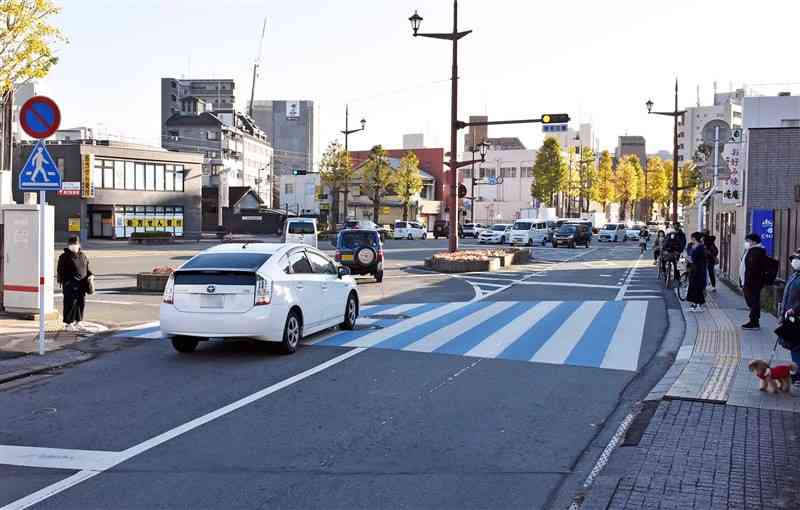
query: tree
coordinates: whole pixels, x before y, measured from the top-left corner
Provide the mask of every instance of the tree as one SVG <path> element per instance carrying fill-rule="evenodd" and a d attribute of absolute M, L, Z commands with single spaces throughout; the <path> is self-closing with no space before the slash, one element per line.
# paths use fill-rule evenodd
<path fill-rule="evenodd" d="M 640 211 L 637 215 L 637 209 L 641 209 L 641 201 L 645 199 L 646 195 L 646 180 L 644 171 L 640 159 L 635 155 L 629 155 L 628 157 L 634 169 L 634 172 L 636 176 L 636 182 L 635 195 L 633 199 L 634 202 L 631 207 L 631 212 L 634 217 L 641 213 Z"/>
<path fill-rule="evenodd" d="M 355 175 L 349 156 L 344 150 L 338 141 L 333 141 L 328 146 L 322 157 L 320 165 L 320 175 L 322 183 L 329 188 L 331 199 L 331 221 L 335 226 L 339 221 L 339 196 L 344 190 L 344 205 L 345 217 L 347 214 L 347 197 L 349 193 L 349 186 Z"/>
<path fill-rule="evenodd" d="M 419 161 L 415 153 L 408 151 L 403 157 L 400 162 L 399 168 L 395 177 L 395 191 L 400 198 L 403 205 L 403 220 L 407 222 L 409 208 L 413 197 L 422 190 L 423 182 L 420 174 Z"/>
<path fill-rule="evenodd" d="M 608 204 L 616 200 L 616 194 L 615 179 L 610 153 L 606 150 L 600 154 L 600 160 L 596 175 L 591 188 L 591 199 L 600 203 L 605 215 Z"/>
<path fill-rule="evenodd" d="M 657 204 L 662 207 L 669 201 L 669 189 L 664 168 L 664 162 L 658 157 L 651 157 L 647 163 L 647 174 L 648 178 L 645 193 L 648 203 L 647 218 L 651 219 L 653 206 Z"/>
<path fill-rule="evenodd" d="M 581 156 L 579 163 L 579 189 L 580 211 L 582 213 L 588 211 L 590 196 L 591 192 L 596 176 L 595 155 L 593 150 L 588 147 L 582 147 Z"/>
<path fill-rule="evenodd" d="M 60 30 L 47 22 L 48 18 L 58 13 L 61 9 L 56 7 L 51 0 L 1 0 L 0 5 L 0 76 L 0 91 L 4 96 L 14 85 L 32 79 L 42 78 L 47 75 L 50 69 L 59 60 L 54 54 L 51 44 L 65 40 Z"/>
<path fill-rule="evenodd" d="M 381 199 L 386 196 L 392 194 L 392 189 L 395 184 L 395 174 L 390 166 L 386 152 L 380 145 L 376 145 L 371 149 L 369 159 L 362 167 L 362 176 L 365 193 L 373 204 L 373 222 L 378 223 Z"/>
<path fill-rule="evenodd" d="M 552 138 L 548 138 L 544 142 L 537 154 L 533 169 L 534 178 L 531 188 L 531 193 L 532 197 L 549 206 L 553 205 L 556 193 L 561 189 L 561 185 L 564 179 L 565 171 L 565 163 L 562 157 L 560 145 L 556 139 Z"/>
<path fill-rule="evenodd" d="M 663 168 L 667 189 L 667 196 L 665 201 L 662 205 L 662 218 L 670 218 L 670 211 L 672 199 L 673 175 L 673 160 L 668 160 L 663 162 Z"/>
<path fill-rule="evenodd" d="M 620 220 L 624 221 L 627 216 L 627 206 L 636 200 L 638 191 L 638 177 L 636 167 L 638 160 L 637 156 L 625 156 L 619 163 L 616 170 L 614 182 L 615 184 L 615 193 L 620 204 Z"/>
<path fill-rule="evenodd" d="M 703 179 L 702 173 L 697 168 L 694 163 L 690 161 L 685 163 L 680 169 L 679 176 L 679 202 L 681 206 L 685 208 L 694 205 L 696 197 Z"/>

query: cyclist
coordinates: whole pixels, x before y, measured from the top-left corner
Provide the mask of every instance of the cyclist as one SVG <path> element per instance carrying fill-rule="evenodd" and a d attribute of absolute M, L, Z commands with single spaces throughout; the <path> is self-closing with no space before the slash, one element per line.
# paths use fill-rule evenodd
<path fill-rule="evenodd" d="M 662 247 L 662 264 L 667 263 L 673 267 L 675 282 L 679 281 L 680 273 L 678 266 L 678 261 L 686 245 L 685 235 L 680 229 L 677 223 L 673 230 L 668 233 Z M 662 270 L 667 271 L 666 266 Z"/>
<path fill-rule="evenodd" d="M 643 253 L 647 249 L 647 245 L 650 235 L 649 231 L 646 227 L 642 227 L 639 234 L 639 242 L 641 253 Z"/>
<path fill-rule="evenodd" d="M 654 257 L 653 263 L 654 265 L 658 264 L 661 253 L 662 246 L 664 242 L 665 234 L 663 230 L 658 230 L 656 237 L 654 241 L 653 250 L 653 259 Z"/>

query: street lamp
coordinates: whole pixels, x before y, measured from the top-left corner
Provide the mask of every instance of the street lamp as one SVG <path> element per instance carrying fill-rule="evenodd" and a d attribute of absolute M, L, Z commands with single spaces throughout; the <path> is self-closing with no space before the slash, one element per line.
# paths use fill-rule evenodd
<path fill-rule="evenodd" d="M 675 82 L 674 103 L 674 107 L 673 111 L 667 111 L 663 112 L 657 111 L 652 111 L 654 104 L 652 100 L 649 100 L 645 103 L 648 113 L 657 115 L 670 116 L 674 118 L 673 133 L 673 161 L 672 184 L 672 220 L 673 224 L 678 223 L 678 193 L 679 189 L 678 184 L 678 119 L 685 114 L 686 110 L 678 110 L 678 82 L 677 78 Z"/>
<path fill-rule="evenodd" d="M 477 145 L 472 145 L 469 150 L 472 154 L 471 167 L 471 196 L 469 197 L 471 201 L 471 223 L 475 223 L 475 189 L 476 183 L 475 168 L 475 164 L 478 160 L 475 159 L 475 154 L 480 153 L 480 162 L 484 163 L 489 148 L 489 144 L 485 142 L 482 142 Z"/>
<path fill-rule="evenodd" d="M 418 32 L 421 22 L 423 19 L 422 17 L 418 15 L 417 11 L 415 10 L 414 14 L 410 17 L 409 16 L 409 20 L 411 24 L 414 36 L 418 36 Z"/>
<path fill-rule="evenodd" d="M 349 105 L 346 105 L 345 128 L 341 133 L 344 134 L 345 140 L 345 154 L 349 162 L 349 154 L 348 139 L 349 135 L 365 130 L 366 121 L 363 117 L 360 122 L 362 128 L 349 130 Z M 346 182 L 344 188 L 344 199 L 343 204 L 345 219 L 346 220 L 348 209 L 349 182 Z M 338 209 L 335 213 L 338 221 Z"/>

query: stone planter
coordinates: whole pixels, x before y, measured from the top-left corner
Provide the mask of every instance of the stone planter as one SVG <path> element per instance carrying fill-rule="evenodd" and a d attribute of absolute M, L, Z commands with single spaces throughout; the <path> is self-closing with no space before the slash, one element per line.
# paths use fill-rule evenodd
<path fill-rule="evenodd" d="M 484 272 L 498 271 L 500 267 L 500 262 L 498 257 L 492 257 L 485 261 L 448 261 L 437 259 L 427 259 L 425 262 L 426 267 L 438 272 L 449 273 Z"/>
<path fill-rule="evenodd" d="M 491 255 L 490 257 L 494 259 L 498 260 L 500 267 L 507 267 L 511 266 L 515 258 L 515 254 L 511 253 L 501 255 Z"/>
<path fill-rule="evenodd" d="M 151 273 L 137 273 L 137 290 L 144 292 L 154 292 L 161 293 L 163 292 L 170 275 L 169 273 Z"/>
<path fill-rule="evenodd" d="M 531 253 L 531 248 L 522 248 L 515 251 L 512 264 L 525 264 L 530 261 Z"/>

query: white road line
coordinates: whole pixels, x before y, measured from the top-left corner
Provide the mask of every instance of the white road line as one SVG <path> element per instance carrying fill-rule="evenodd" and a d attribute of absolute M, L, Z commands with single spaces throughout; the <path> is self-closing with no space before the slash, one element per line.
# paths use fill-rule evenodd
<path fill-rule="evenodd" d="M 470 315 L 416 341 L 403 349 L 404 350 L 420 352 L 431 352 L 440 347 L 459 335 L 482 323 L 514 305 L 514 302 L 496 302 Z"/>
<path fill-rule="evenodd" d="M 69 449 L 0 445 L 0 464 L 30 467 L 76 470 L 102 470 L 107 469 L 120 461 L 121 452 Z"/>
<path fill-rule="evenodd" d="M 467 356 L 472 356 L 494 358 L 513 343 L 536 323 L 561 303 L 552 301 L 545 302 L 540 302 L 530 309 L 485 339 L 465 354 Z"/>
<path fill-rule="evenodd" d="M 629 293 L 650 293 L 657 292 L 657 290 L 653 289 L 630 289 L 626 291 Z"/>
<path fill-rule="evenodd" d="M 636 259 L 633 266 L 629 271 L 626 278 L 615 299 L 618 301 L 622 300 L 624 296 L 627 291 L 628 287 L 638 268 L 639 263 L 642 259 L 642 254 L 640 254 L 638 259 Z"/>
<path fill-rule="evenodd" d="M 49 498 L 99 474 L 115 466 L 168 441 L 239 409 L 321 372 L 363 352 L 364 348 L 356 348 L 261 390 L 149 439 L 120 452 L 116 462 L 103 469 L 84 469 L 66 478 L 1 507 L 0 510 L 23 510 Z"/>
<path fill-rule="evenodd" d="M 155 327 L 160 326 L 160 321 L 154 321 L 137 325 L 120 329 L 119 332 L 124 332 L 133 331 Z"/>
<path fill-rule="evenodd" d="M 457 302 L 444 305 L 412 318 L 404 320 L 390 327 L 377 331 L 343 344 L 344 347 L 371 347 L 386 339 L 398 334 L 401 334 L 429 321 L 433 320 L 459 308 L 466 306 L 469 302 Z"/>
<path fill-rule="evenodd" d="M 648 302 L 642 301 L 628 301 L 625 306 L 600 368 L 613 368 L 636 371 L 638 367 L 639 356 L 648 306 Z"/>
<path fill-rule="evenodd" d="M 604 301 L 587 301 L 580 305 L 563 323 L 532 357 L 530 361 L 537 362 L 563 364 L 569 355 L 580 340 L 604 305 Z"/>
<path fill-rule="evenodd" d="M 621 287 L 617 285 L 593 284 L 586 284 L 570 282 L 550 282 L 530 281 L 518 282 L 519 285 L 551 286 L 571 287 L 588 288 L 597 288 L 617 290 Z"/>

